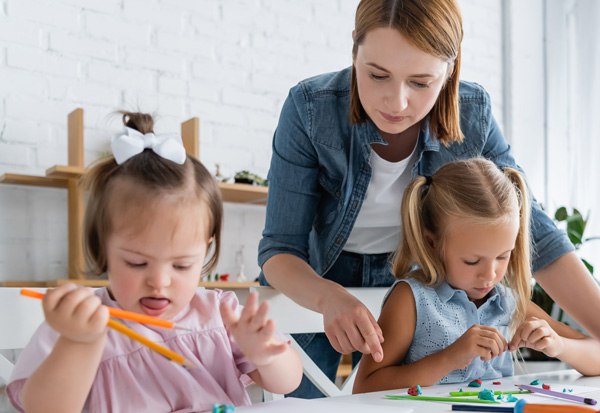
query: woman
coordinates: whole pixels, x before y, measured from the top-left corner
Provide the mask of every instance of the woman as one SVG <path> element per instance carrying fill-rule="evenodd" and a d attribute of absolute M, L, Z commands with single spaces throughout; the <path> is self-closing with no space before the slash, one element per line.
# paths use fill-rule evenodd
<path fill-rule="evenodd" d="M 394 279 L 388 268 L 388 258 L 400 239 L 400 204 L 404 188 L 414 175 L 429 176 L 448 161 L 484 156 L 501 167 L 518 167 L 491 112 L 490 98 L 483 88 L 473 83 L 459 82 L 462 22 L 459 8 L 454 0 L 361 0 L 356 12 L 352 67 L 339 72 L 321 75 L 301 82 L 291 90 L 282 110 L 278 127 L 274 135 L 266 223 L 259 249 L 259 264 L 262 268 L 261 282 L 270 284 L 303 306 L 323 314 L 326 335 L 304 334 L 296 339 L 330 378 L 334 378 L 341 354 L 356 351 L 371 355 L 377 363 L 383 359 L 381 330 L 368 310 L 342 287 L 390 286 Z M 532 209 L 532 227 L 535 250 L 533 268 L 537 281 L 559 304 L 596 338 L 600 338 L 600 323 L 595 322 L 593 314 L 600 312 L 600 289 L 574 253 L 572 244 L 535 203 Z M 320 392 L 305 379 L 294 395 L 298 397 L 320 397 Z"/>

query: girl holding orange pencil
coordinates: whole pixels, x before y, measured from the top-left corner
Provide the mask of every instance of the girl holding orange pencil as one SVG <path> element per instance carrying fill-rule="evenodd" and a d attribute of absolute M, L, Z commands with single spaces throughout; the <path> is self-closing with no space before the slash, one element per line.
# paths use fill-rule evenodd
<path fill-rule="evenodd" d="M 222 205 L 219 189 L 210 174 L 198 160 L 187 155 L 178 135 L 154 135 L 152 117 L 139 113 L 122 113 L 126 131 L 114 136 L 111 144 L 114 156 L 99 161 L 84 175 L 83 183 L 89 192 L 85 215 L 84 249 L 90 270 L 95 274 L 108 273 L 110 287 L 94 290 L 68 284 L 48 291 L 42 300 L 46 321 L 38 330 L 16 364 L 7 391 L 13 405 L 21 411 L 92 411 L 96 412 L 167 411 L 210 411 L 214 403 L 239 406 L 251 404 L 244 387 L 252 381 L 273 393 L 288 393 L 298 386 L 302 373 L 300 357 L 281 337 L 267 318 L 268 305 L 257 306 L 257 296 L 251 293 L 242 309 L 233 293 L 196 290 L 201 274 L 215 267 L 219 253 Z M 129 331 L 112 322 L 109 330 L 109 307 L 172 321 L 181 329 L 172 329 L 123 320 Z M 141 336 L 183 357 L 186 369 L 141 343 Z M 138 341 L 131 340 L 131 330 L 138 334 Z"/>

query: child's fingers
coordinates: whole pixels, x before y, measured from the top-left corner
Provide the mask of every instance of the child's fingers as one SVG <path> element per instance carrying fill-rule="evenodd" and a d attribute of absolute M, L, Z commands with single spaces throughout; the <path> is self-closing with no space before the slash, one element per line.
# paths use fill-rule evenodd
<path fill-rule="evenodd" d="M 80 301 L 76 305 L 73 312 L 77 319 L 88 323 L 94 314 L 102 305 L 101 299 L 92 292 L 92 294 L 85 297 Z"/>
<path fill-rule="evenodd" d="M 258 309 L 252 318 L 250 322 L 250 328 L 256 331 L 264 327 L 267 321 L 267 317 L 269 309 L 269 303 L 265 301 L 258 308 Z"/>
<path fill-rule="evenodd" d="M 242 311 L 240 315 L 240 322 L 245 323 L 245 324 L 249 323 L 254 316 L 257 310 L 258 297 L 256 292 L 251 292 L 248 296 L 244 305 Z"/>
<path fill-rule="evenodd" d="M 77 309 L 80 304 L 92 296 L 94 296 L 93 290 L 89 288 L 75 288 L 64 295 L 60 301 L 55 308 L 55 311 L 62 316 L 67 317 L 73 316 L 77 313 Z"/>
<path fill-rule="evenodd" d="M 89 320 L 89 322 L 97 326 L 106 326 L 110 317 L 108 309 L 108 307 L 101 305 L 94 311 Z"/>
<path fill-rule="evenodd" d="M 235 312 L 231 308 L 227 302 L 222 302 L 219 307 L 220 311 L 221 317 L 225 326 L 228 328 L 235 326 L 239 319 Z"/>
<path fill-rule="evenodd" d="M 73 283 L 69 283 L 62 286 L 55 288 L 47 290 L 42 300 L 45 309 L 50 310 L 54 310 L 59 304 L 65 295 L 77 288 Z"/>
<path fill-rule="evenodd" d="M 269 355 L 271 356 L 275 356 L 281 354 L 286 351 L 288 347 L 288 343 L 280 343 L 276 344 L 273 344 L 269 346 Z"/>
<path fill-rule="evenodd" d="M 268 320 L 264 325 L 259 331 L 258 333 L 263 340 L 267 341 L 272 338 L 276 330 L 275 328 L 275 324 L 273 320 Z"/>

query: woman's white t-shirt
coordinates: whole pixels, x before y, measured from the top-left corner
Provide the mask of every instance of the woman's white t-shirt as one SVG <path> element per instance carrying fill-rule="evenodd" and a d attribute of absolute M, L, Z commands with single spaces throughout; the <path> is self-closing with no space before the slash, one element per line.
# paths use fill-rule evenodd
<path fill-rule="evenodd" d="M 389 162 L 380 157 L 375 151 L 371 151 L 370 161 L 372 169 L 372 173 L 366 195 L 353 228 L 343 250 L 361 254 L 369 254 L 388 253 L 396 250 L 401 235 L 401 218 L 400 213 L 402 196 L 406 187 L 411 180 L 411 172 L 416 160 L 416 144 L 411 154 L 406 158 L 398 162 Z"/>

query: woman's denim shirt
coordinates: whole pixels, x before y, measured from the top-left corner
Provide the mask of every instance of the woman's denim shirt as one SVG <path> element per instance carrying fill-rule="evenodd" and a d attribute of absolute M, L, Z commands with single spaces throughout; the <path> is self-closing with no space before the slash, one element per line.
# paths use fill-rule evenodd
<path fill-rule="evenodd" d="M 292 254 L 308 262 L 317 274 L 323 275 L 336 260 L 350 234 L 366 194 L 372 171 L 369 161 L 372 143 L 386 144 L 373 122 L 350 125 L 350 67 L 339 72 L 325 74 L 304 80 L 292 88 L 284 104 L 273 140 L 265 228 L 259 246 L 258 262 L 260 267 L 271 257 L 278 254 Z M 489 95 L 479 84 L 461 81 L 459 91 L 460 123 L 464 138 L 463 143 L 453 143 L 446 147 L 430 134 L 427 127 L 421 128 L 417 145 L 417 159 L 411 175 L 431 175 L 447 162 L 482 156 L 491 160 L 501 167 L 518 167 L 492 113 Z M 534 242 L 533 271 L 539 270 L 574 248 L 564 233 L 560 231 L 535 201 L 532 208 L 532 233 Z"/>

